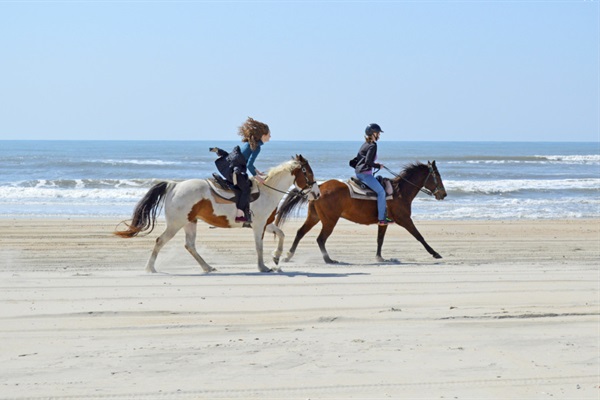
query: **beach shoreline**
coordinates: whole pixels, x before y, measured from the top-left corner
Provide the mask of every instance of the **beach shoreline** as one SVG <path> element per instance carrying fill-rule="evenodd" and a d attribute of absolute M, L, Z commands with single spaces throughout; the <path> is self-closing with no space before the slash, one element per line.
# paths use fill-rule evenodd
<path fill-rule="evenodd" d="M 156 266 L 159 274 L 146 274 L 143 268 L 164 221 L 149 236 L 123 240 L 110 234 L 121 220 L 106 218 L 5 218 L 0 218 L 1 291 L 0 332 L 0 398 L 315 398 L 532 398 L 597 399 L 600 393 L 599 345 L 600 335 L 600 277 L 597 265 L 600 255 L 600 220 L 414 221 L 426 241 L 444 257 L 437 261 L 402 227 L 389 227 L 382 251 L 389 262 L 378 263 L 375 258 L 377 228 L 341 221 L 326 244 L 330 255 L 341 264 L 325 265 L 315 241 L 320 224 L 304 237 L 292 261 L 279 263 L 284 273 L 259 274 L 251 230 L 223 230 L 198 224 L 197 251 L 218 271 L 206 275 L 184 248 L 182 231 L 160 252 Z M 288 250 L 302 221 L 294 218 L 282 228 L 286 234 L 284 253 Z M 277 243 L 269 236 L 264 237 L 266 265 L 274 267 L 269 255 Z"/>

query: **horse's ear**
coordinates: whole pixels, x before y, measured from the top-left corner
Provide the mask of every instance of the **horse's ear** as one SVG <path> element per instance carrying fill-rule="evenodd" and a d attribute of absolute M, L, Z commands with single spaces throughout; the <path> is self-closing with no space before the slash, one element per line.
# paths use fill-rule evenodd
<path fill-rule="evenodd" d="M 428 166 L 430 166 L 431 168 L 432 164 L 431 161 L 428 160 Z"/>
<path fill-rule="evenodd" d="M 435 168 L 436 164 L 436 161 L 435 160 L 432 162 L 432 166 L 434 166 Z"/>

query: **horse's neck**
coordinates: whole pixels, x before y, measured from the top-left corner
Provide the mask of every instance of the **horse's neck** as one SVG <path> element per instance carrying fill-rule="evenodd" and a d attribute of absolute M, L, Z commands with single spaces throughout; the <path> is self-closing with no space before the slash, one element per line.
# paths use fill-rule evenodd
<path fill-rule="evenodd" d="M 426 174 L 423 173 L 421 169 L 418 170 L 409 175 L 403 176 L 403 178 L 400 178 L 401 185 L 400 187 L 403 197 L 410 201 L 411 201 L 416 197 L 420 190 L 425 184 Z"/>
<path fill-rule="evenodd" d="M 270 175 L 263 185 L 260 185 L 261 189 L 260 203 L 271 213 L 277 206 L 288 190 L 291 185 L 293 184 L 294 178 L 289 171 L 283 171 L 274 175 Z"/>
<path fill-rule="evenodd" d="M 269 186 L 278 190 L 285 191 L 292 185 L 294 178 L 290 171 L 282 171 L 270 177 L 264 183 Z"/>

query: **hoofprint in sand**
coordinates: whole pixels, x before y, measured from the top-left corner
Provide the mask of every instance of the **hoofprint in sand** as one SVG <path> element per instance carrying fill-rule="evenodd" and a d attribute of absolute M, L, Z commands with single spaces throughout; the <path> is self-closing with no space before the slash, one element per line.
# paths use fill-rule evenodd
<path fill-rule="evenodd" d="M 256 272 L 254 241 L 251 230 L 222 230 L 198 225 L 197 251 L 218 270 L 206 275 L 184 248 L 183 233 L 175 237 L 162 251 L 156 263 L 160 274 L 146 274 L 143 269 L 161 226 L 149 236 L 126 241 L 110 236 L 118 221 L 104 220 L 0 219 L 0 257 L 0 398 L 325 398 L 548 398 L 597 399 L 599 395 L 599 296 L 600 224 L 599 220 L 474 222 L 418 221 L 419 229 L 444 258 L 435 260 L 403 228 L 389 227 L 382 255 L 397 262 L 376 263 L 376 227 L 340 222 L 328 242 L 328 250 L 341 264 L 325 265 L 315 240 L 319 230 L 317 225 L 302 241 L 292 262 L 280 264 L 284 272 L 267 274 Z M 287 247 L 302 221 L 290 221 L 284 227 Z M 266 236 L 265 255 L 277 244 Z"/>

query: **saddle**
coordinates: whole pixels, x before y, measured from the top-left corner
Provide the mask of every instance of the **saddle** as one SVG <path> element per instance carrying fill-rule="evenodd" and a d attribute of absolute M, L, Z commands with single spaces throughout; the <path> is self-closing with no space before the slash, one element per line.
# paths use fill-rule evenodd
<path fill-rule="evenodd" d="M 377 194 L 357 178 L 352 177 L 345 182 L 349 189 L 350 197 L 355 199 L 366 200 L 377 200 Z M 386 200 L 393 200 L 393 190 L 391 186 L 391 182 L 386 178 L 382 178 L 380 182 L 386 190 Z"/>
<path fill-rule="evenodd" d="M 235 202 L 239 192 L 232 183 L 226 180 L 217 173 L 213 173 L 213 178 L 207 179 L 211 191 L 215 196 L 215 202 L 224 204 Z M 259 198 L 260 193 L 258 185 L 252 184 L 252 181 L 250 180 L 251 185 L 250 202 L 252 202 Z"/>

